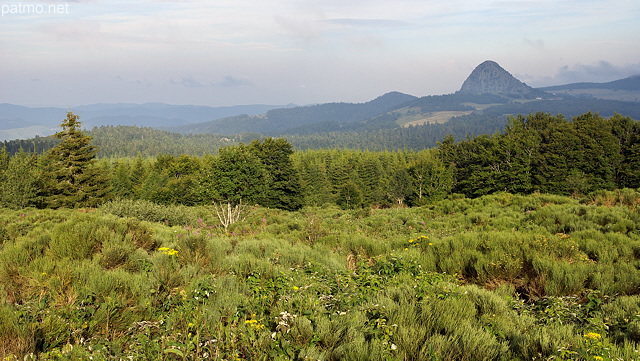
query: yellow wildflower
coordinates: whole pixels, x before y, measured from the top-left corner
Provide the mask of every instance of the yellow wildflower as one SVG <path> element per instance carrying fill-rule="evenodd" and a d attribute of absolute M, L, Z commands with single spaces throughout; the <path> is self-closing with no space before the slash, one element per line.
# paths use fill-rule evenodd
<path fill-rule="evenodd" d="M 177 255 L 180 252 L 176 250 L 171 248 L 165 247 L 161 247 L 157 250 L 164 254 L 171 256 Z"/>
<path fill-rule="evenodd" d="M 584 338 L 591 340 L 597 340 L 601 338 L 602 336 L 598 333 L 593 332 L 589 332 L 589 333 L 584 334 Z"/>

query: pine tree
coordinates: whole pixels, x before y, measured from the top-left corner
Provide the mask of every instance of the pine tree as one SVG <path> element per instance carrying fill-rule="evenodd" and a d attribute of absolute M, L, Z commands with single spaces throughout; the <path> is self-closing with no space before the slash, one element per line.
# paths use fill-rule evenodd
<path fill-rule="evenodd" d="M 67 208 L 96 206 L 104 201 L 109 191 L 108 180 L 100 168 L 96 167 L 95 163 L 96 147 L 91 145 L 91 137 L 84 134 L 81 128 L 81 123 L 78 115 L 68 111 L 67 117 L 61 124 L 62 130 L 54 135 L 62 141 L 56 146 L 50 149 L 46 156 L 44 193 L 46 206 L 53 208 L 67 207 Z"/>

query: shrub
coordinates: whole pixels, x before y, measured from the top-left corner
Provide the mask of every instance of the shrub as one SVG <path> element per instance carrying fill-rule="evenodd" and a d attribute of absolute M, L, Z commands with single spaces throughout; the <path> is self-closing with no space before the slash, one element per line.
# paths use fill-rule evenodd
<path fill-rule="evenodd" d="M 102 212 L 116 215 L 122 217 L 128 217 L 135 218 L 142 221 L 157 222 L 162 222 L 168 225 L 193 225 L 199 217 L 197 213 L 191 208 L 185 206 L 173 205 L 161 205 L 149 201 L 121 199 L 108 202 L 103 204 L 99 208 Z"/>

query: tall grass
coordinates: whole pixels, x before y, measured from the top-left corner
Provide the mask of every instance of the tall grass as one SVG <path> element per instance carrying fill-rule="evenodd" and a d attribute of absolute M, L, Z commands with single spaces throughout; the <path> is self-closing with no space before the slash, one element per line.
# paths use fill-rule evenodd
<path fill-rule="evenodd" d="M 582 200 L 538 194 L 527 196 L 497 194 L 476 199 L 453 197 L 423 207 L 344 211 L 337 208 L 309 208 L 294 212 L 256 208 L 225 232 L 207 207 L 171 209 L 171 213 L 120 213 L 106 205 L 97 211 L 59 210 L 1 210 L 0 215 L 0 336 L 0 356 L 4 359 L 154 359 L 173 360 L 237 359 L 258 360 L 535 360 L 637 359 L 640 340 L 640 245 L 635 198 L 637 193 L 625 190 L 615 202 L 605 201 L 610 194 L 590 196 Z M 151 210 L 152 204 L 136 205 Z"/>

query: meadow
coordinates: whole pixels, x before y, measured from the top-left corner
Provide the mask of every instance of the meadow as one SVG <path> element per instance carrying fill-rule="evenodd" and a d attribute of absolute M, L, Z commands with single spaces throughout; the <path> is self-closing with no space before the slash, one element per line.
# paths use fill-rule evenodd
<path fill-rule="evenodd" d="M 640 192 L 630 189 L 596 192 L 580 198 L 544 194 L 520 195 L 497 193 L 473 199 L 454 194 L 442 200 L 419 207 L 341 209 L 335 206 L 308 207 L 293 212 L 255 206 L 245 210 L 244 219 L 224 229 L 211 206 L 158 205 L 145 200 L 114 200 L 92 209 L 0 209 L 0 359 L 5 360 L 562 360 L 640 360 Z"/>

